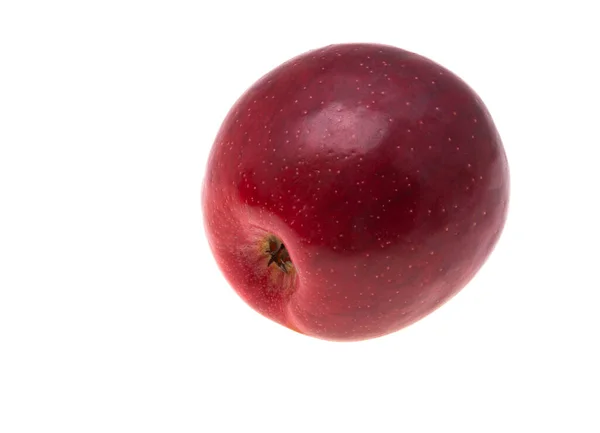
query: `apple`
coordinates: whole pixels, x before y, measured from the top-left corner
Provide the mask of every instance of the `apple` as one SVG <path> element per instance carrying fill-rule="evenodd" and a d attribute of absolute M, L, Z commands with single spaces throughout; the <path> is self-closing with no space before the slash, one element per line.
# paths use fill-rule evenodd
<path fill-rule="evenodd" d="M 211 149 L 202 190 L 204 225 L 210 247 L 223 274 L 240 296 L 256 311 L 282 325 L 306 335 L 333 341 L 356 341 L 382 336 L 406 327 L 434 311 L 460 291 L 483 265 L 498 241 L 506 219 L 509 194 L 509 174 L 507 160 L 499 134 L 484 103 L 468 85 L 450 71 L 422 56 L 391 46 L 375 44 L 335 44 L 300 55 L 275 68 L 249 88 L 228 112 Z"/>

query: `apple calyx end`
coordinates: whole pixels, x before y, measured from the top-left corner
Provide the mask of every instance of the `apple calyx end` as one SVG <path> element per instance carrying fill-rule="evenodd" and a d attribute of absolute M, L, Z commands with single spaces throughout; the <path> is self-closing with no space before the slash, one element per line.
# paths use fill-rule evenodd
<path fill-rule="evenodd" d="M 277 267 L 279 269 L 286 274 L 290 273 L 293 268 L 293 264 L 290 257 L 289 253 L 286 248 L 283 242 L 278 238 L 274 236 L 269 236 L 267 243 L 268 246 L 265 252 L 269 257 L 269 260 L 266 267 L 270 267 L 271 264 L 275 264 Z"/>

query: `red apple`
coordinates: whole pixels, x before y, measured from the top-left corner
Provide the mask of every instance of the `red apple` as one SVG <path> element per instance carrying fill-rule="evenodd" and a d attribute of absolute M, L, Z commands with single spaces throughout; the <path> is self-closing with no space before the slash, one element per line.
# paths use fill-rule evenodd
<path fill-rule="evenodd" d="M 399 330 L 431 313 L 464 287 L 485 262 L 500 236 L 506 217 L 509 192 L 509 171 L 502 142 L 485 105 L 472 89 L 454 74 L 425 57 L 393 47 L 373 44 L 336 44 L 300 55 L 269 72 L 242 95 L 225 118 L 210 154 L 203 186 L 203 210 L 207 236 L 218 265 L 234 289 L 250 306 L 270 319 L 301 333 L 328 340 L 346 341 L 373 338 Z"/>

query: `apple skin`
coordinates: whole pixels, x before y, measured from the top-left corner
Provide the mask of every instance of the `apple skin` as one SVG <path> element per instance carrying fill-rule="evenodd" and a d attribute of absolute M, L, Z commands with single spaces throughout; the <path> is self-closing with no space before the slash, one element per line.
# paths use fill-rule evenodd
<path fill-rule="evenodd" d="M 505 151 L 490 114 L 477 94 L 456 75 L 425 57 L 394 47 L 376 44 L 343 44 L 324 47 L 295 57 L 264 76 L 242 95 L 225 118 L 211 151 L 204 180 L 202 198 L 205 230 L 214 256 L 226 279 L 248 304 L 263 315 L 298 332 L 325 340 L 354 341 L 378 337 L 402 329 L 434 311 L 461 290 L 483 265 L 496 244 L 506 220 L 509 194 L 509 172 Z M 289 255 L 288 270 L 269 261 L 282 241 Z"/>

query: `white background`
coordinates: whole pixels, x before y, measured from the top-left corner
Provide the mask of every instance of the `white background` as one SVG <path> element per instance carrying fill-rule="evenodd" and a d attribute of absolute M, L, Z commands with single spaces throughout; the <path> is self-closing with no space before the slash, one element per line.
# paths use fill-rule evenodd
<path fill-rule="evenodd" d="M 0 9 L 0 432 L 413 432 L 599 432 L 599 290 L 599 117 L 598 24 L 589 2 L 383 1 L 352 2 L 102 1 L 1 1 Z M 437 312 L 410 328 L 387 337 L 360 343 L 331 343 L 304 337 L 271 323 L 247 307 L 226 284 L 208 249 L 201 222 L 200 187 L 209 148 L 222 119 L 237 97 L 262 74 L 296 54 L 335 42 L 382 42 L 423 54 L 453 70 L 478 91 L 494 117 L 509 155 L 512 178 L 511 210 L 505 232 L 491 259 L 467 288 Z"/>

